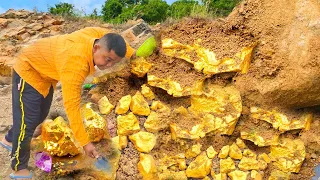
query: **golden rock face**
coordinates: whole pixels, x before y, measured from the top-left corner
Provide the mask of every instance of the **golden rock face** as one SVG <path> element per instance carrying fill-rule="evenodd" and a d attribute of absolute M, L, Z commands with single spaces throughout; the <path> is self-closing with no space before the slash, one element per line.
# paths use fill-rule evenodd
<path fill-rule="evenodd" d="M 131 103 L 131 99 L 132 99 L 131 95 L 126 95 L 128 96 L 125 96 L 120 99 L 115 111 L 116 111 L 117 114 L 125 114 L 129 109 Z"/>
<path fill-rule="evenodd" d="M 252 151 L 253 150 L 248 149 L 244 149 L 243 152 L 243 156 L 250 158 L 256 159 L 257 158 L 257 154 Z"/>
<path fill-rule="evenodd" d="M 188 167 L 186 167 L 185 155 L 183 153 L 173 156 L 169 156 L 165 155 L 164 157 L 159 160 L 159 168 L 161 171 L 165 171 L 169 168 L 173 166 L 174 166 L 180 170 L 184 170 Z"/>
<path fill-rule="evenodd" d="M 170 109 L 164 104 L 160 101 L 153 101 L 150 108 L 152 109 L 150 110 L 157 111 L 161 111 L 170 112 Z"/>
<path fill-rule="evenodd" d="M 84 118 L 84 124 L 87 132 L 89 136 L 89 139 L 93 142 L 99 142 L 102 138 L 106 137 L 105 136 L 109 138 L 110 136 L 108 131 L 107 130 L 107 124 L 106 120 L 97 113 L 92 109 L 91 108 L 91 103 L 84 104 L 81 110 L 82 113 Z"/>
<path fill-rule="evenodd" d="M 130 109 L 133 113 L 137 115 L 148 116 L 150 114 L 150 110 L 149 105 L 146 101 L 142 95 L 138 90 L 137 92 L 132 98 L 132 100 L 130 104 Z"/>
<path fill-rule="evenodd" d="M 117 129 L 118 135 L 122 135 L 125 136 L 130 135 L 139 131 L 140 129 L 139 123 L 135 115 L 131 112 L 129 114 L 124 116 L 120 115 L 117 118 Z"/>
<path fill-rule="evenodd" d="M 259 171 L 253 170 L 252 169 L 250 176 L 252 179 L 257 180 L 262 180 L 263 179 L 263 175 L 258 172 Z"/>
<path fill-rule="evenodd" d="M 151 107 L 151 112 L 144 124 L 144 128 L 145 127 L 147 131 L 155 133 L 159 131 L 168 127 L 169 126 L 168 121 L 168 117 L 169 117 L 171 112 L 170 108 L 169 108 L 161 102 L 159 101 L 153 101 Z"/>
<path fill-rule="evenodd" d="M 263 120 L 271 124 L 275 129 L 279 129 L 281 131 L 286 131 L 298 129 L 304 129 L 308 130 L 310 129 L 310 125 L 313 117 L 311 113 L 307 113 L 303 115 L 298 119 L 289 120 L 287 116 L 274 110 L 270 111 L 266 110 L 256 107 L 252 107 L 250 108 L 251 116 L 254 118 L 261 120 Z"/>
<path fill-rule="evenodd" d="M 170 126 L 171 135 L 173 140 L 175 140 L 179 138 L 184 139 L 189 139 L 193 140 L 195 139 L 199 139 L 205 136 L 205 134 L 203 130 L 203 124 L 197 124 L 191 127 L 191 129 L 189 128 L 182 127 L 175 123 L 171 123 Z M 181 107 L 174 109 L 172 112 L 172 116 L 169 118 L 176 119 L 183 119 L 186 121 L 193 120 L 197 119 L 200 120 L 200 118 L 195 116 L 182 106 L 179 106 Z"/>
<path fill-rule="evenodd" d="M 213 177 L 214 179 L 215 180 L 227 180 L 227 174 L 225 173 L 221 173 L 217 174 Z"/>
<path fill-rule="evenodd" d="M 144 124 L 144 128 L 145 127 L 147 131 L 155 133 L 167 127 L 168 125 L 165 123 L 161 123 L 161 119 L 160 121 L 161 115 L 159 115 L 159 113 L 152 111 L 151 112 Z"/>
<path fill-rule="evenodd" d="M 260 170 L 264 170 L 268 167 L 268 163 L 272 162 L 271 161 L 271 160 L 267 154 L 263 153 L 264 154 L 260 154 L 258 157 L 258 166 Z"/>
<path fill-rule="evenodd" d="M 211 146 L 207 149 L 206 153 L 207 151 L 207 154 L 208 158 L 212 159 L 213 158 L 218 154 L 212 146 Z"/>
<path fill-rule="evenodd" d="M 170 129 L 174 140 L 178 138 L 189 139 L 195 140 L 204 137 L 208 133 L 214 131 L 218 132 L 222 134 L 226 134 L 231 135 L 233 132 L 239 117 L 240 117 L 242 109 L 241 99 L 240 94 L 238 90 L 231 86 L 225 87 L 214 85 L 210 87 L 203 83 L 204 84 L 199 83 L 197 89 L 193 91 L 194 95 L 191 96 L 191 105 L 188 110 L 184 109 L 185 111 L 179 110 L 181 115 L 185 117 L 191 116 L 195 116 L 200 119 L 199 124 L 194 125 L 191 130 L 181 128 L 177 124 L 173 123 L 170 124 Z M 204 89 L 210 89 L 210 92 L 205 92 Z M 183 109 L 182 107 L 177 109 Z"/>
<path fill-rule="evenodd" d="M 172 39 L 167 38 L 162 40 L 162 53 L 168 56 L 182 59 L 194 65 L 196 70 L 205 74 L 211 75 L 220 73 L 225 72 L 238 72 L 247 73 L 250 64 L 252 51 L 255 46 L 255 44 L 251 46 L 244 48 L 232 58 L 225 58 L 221 60 L 217 60 L 214 52 L 213 52 L 208 49 L 201 47 L 197 44 L 192 46 L 188 45 L 184 45 Z"/>
<path fill-rule="evenodd" d="M 212 160 L 207 157 L 206 152 L 202 152 L 199 156 L 197 156 L 195 160 L 191 162 L 186 171 L 187 177 L 198 178 L 203 178 L 207 176 L 210 172 L 212 165 Z"/>
<path fill-rule="evenodd" d="M 140 160 L 138 164 L 138 168 L 139 172 L 143 177 L 144 180 L 157 179 L 158 179 L 156 165 L 155 161 L 152 156 L 152 155 L 141 153 L 140 154 Z"/>
<path fill-rule="evenodd" d="M 200 138 L 205 136 L 205 132 L 204 134 L 203 129 L 204 126 L 201 124 L 200 124 L 193 126 L 191 130 L 185 130 L 182 128 L 181 128 L 174 123 L 170 124 L 170 129 L 173 141 L 174 140 L 176 140 L 178 138 L 186 139 L 190 139 L 194 140 L 196 139 L 200 139 Z"/>
<path fill-rule="evenodd" d="M 258 166 L 260 170 L 264 170 L 268 167 L 268 163 L 267 163 L 263 160 L 259 159 L 261 160 L 258 160 Z"/>
<path fill-rule="evenodd" d="M 147 62 L 144 58 L 140 57 L 139 58 L 135 58 L 137 59 L 131 61 L 131 72 L 139 77 L 144 77 L 149 70 L 151 69 L 152 65 L 152 64 Z"/>
<path fill-rule="evenodd" d="M 244 171 L 251 170 L 257 170 L 259 169 L 258 162 L 255 158 L 253 158 L 243 157 L 240 161 L 239 166 L 238 164 L 239 169 Z"/>
<path fill-rule="evenodd" d="M 223 146 L 220 151 L 219 156 L 218 154 L 219 158 L 221 158 L 222 159 L 227 157 L 229 153 L 230 147 L 229 145 L 225 145 L 227 146 Z"/>
<path fill-rule="evenodd" d="M 159 78 L 153 75 L 149 75 L 148 73 L 148 84 L 151 86 L 157 87 L 162 89 L 166 90 L 168 94 L 173 96 L 174 97 L 180 97 L 190 95 L 190 89 L 183 89 L 179 83 L 175 81 L 171 80 L 171 78 L 169 77 L 166 79 Z"/>
<path fill-rule="evenodd" d="M 110 113 L 114 107 L 115 106 L 111 104 L 106 96 L 102 97 L 98 102 L 99 108 L 101 114 L 105 114 L 106 115 Z"/>
<path fill-rule="evenodd" d="M 119 150 L 121 150 L 127 147 L 128 141 L 127 136 L 116 136 L 112 138 L 112 140 L 116 146 L 117 146 Z"/>
<path fill-rule="evenodd" d="M 182 107 L 176 108 L 173 110 L 171 115 L 170 118 L 175 121 L 176 120 L 180 121 L 181 120 L 186 121 L 184 122 L 190 121 L 197 122 L 192 124 L 194 125 L 192 126 L 187 127 L 187 128 L 178 122 L 176 123 L 178 124 L 172 123 L 170 125 L 170 129 L 172 134 L 172 138 L 175 140 L 176 138 L 189 139 L 199 139 L 205 136 L 206 134 L 204 131 L 204 126 L 201 122 L 201 118 L 189 111 L 185 108 L 181 106 Z"/>
<path fill-rule="evenodd" d="M 244 143 L 242 139 L 238 138 L 236 140 L 236 144 L 239 148 L 243 149 L 247 147 L 245 143 Z"/>
<path fill-rule="evenodd" d="M 76 141 L 73 135 L 72 131 L 69 127 L 66 121 L 61 117 L 58 117 L 54 120 L 47 120 L 43 123 L 42 128 L 42 142 L 43 140 L 45 150 L 51 154 L 52 155 L 60 156 L 64 156 L 69 155 L 74 156 L 80 153 L 81 147 Z"/>
<path fill-rule="evenodd" d="M 153 134 L 148 132 L 144 132 L 140 131 L 140 132 L 134 134 L 130 136 L 129 137 L 129 138 L 133 143 L 137 149 L 138 151 L 148 153 L 152 150 L 156 143 L 156 136 Z"/>
<path fill-rule="evenodd" d="M 220 173 L 227 173 L 233 170 L 235 170 L 235 164 L 233 160 L 229 157 L 226 159 L 220 159 Z"/>
<path fill-rule="evenodd" d="M 141 92 L 143 96 L 149 100 L 153 100 L 155 97 L 154 93 L 153 93 L 149 87 L 145 84 L 141 86 Z"/>
<path fill-rule="evenodd" d="M 271 174 L 268 179 L 269 180 L 280 180 L 278 179 L 285 180 L 290 180 L 290 174 L 291 174 L 290 172 L 286 173 L 282 171 L 275 169 L 273 170 L 272 170 Z"/>
<path fill-rule="evenodd" d="M 215 169 L 211 169 L 210 175 L 212 175 L 210 176 L 214 178 L 216 174 L 217 173 L 213 170 Z"/>
<path fill-rule="evenodd" d="M 242 110 L 242 106 L 240 93 L 235 87 L 231 86 L 224 87 L 216 85 L 208 86 L 204 83 L 201 91 L 194 91 L 194 95 L 191 96 L 191 105 L 188 109 L 192 112 L 199 115 L 203 115 L 203 126 L 205 127 L 204 132 L 208 133 L 212 131 L 217 131 L 223 134 L 231 135 L 233 132 L 239 117 L 240 117 Z M 210 89 L 210 92 L 204 92 L 203 89 Z"/>
<path fill-rule="evenodd" d="M 199 91 L 201 92 L 194 91 L 194 94 L 198 94 L 191 97 L 191 105 L 190 110 L 197 112 L 215 113 L 220 115 L 226 113 L 227 110 L 231 110 L 227 113 L 229 114 L 233 114 L 238 115 L 242 110 L 241 98 L 240 93 L 235 87 L 231 86 L 224 87 L 217 85 L 208 86 L 204 84 L 203 83 L 202 88 L 210 88 L 210 92 Z M 232 108 L 227 109 L 229 108 L 226 106 L 231 106 Z"/>
<path fill-rule="evenodd" d="M 229 152 L 229 156 L 234 159 L 241 159 L 242 157 L 242 153 L 239 147 L 234 143 L 230 146 Z"/>
<path fill-rule="evenodd" d="M 200 144 L 196 144 L 194 145 L 189 149 L 187 150 L 185 154 L 186 158 L 191 158 L 195 157 L 201 153 L 201 149 L 202 145 Z"/>
<path fill-rule="evenodd" d="M 270 163 L 271 161 L 270 157 L 265 153 L 261 153 L 263 154 L 259 154 L 258 159 L 259 161 L 261 159 L 262 160 L 266 162 L 266 163 Z"/>
<path fill-rule="evenodd" d="M 239 170 L 234 170 L 236 171 L 233 171 L 229 173 L 228 172 L 228 176 L 232 179 L 230 180 L 246 180 L 247 178 L 248 172 L 244 172 Z"/>
<path fill-rule="evenodd" d="M 177 180 L 186 180 L 188 179 L 186 175 L 185 171 L 177 171 L 179 172 L 171 171 L 167 171 L 169 170 L 165 171 L 159 174 L 159 180 L 170 180 L 168 179 Z"/>
<path fill-rule="evenodd" d="M 256 145 L 260 147 L 273 145 L 277 145 L 279 141 L 279 134 L 273 134 L 273 136 L 265 137 L 264 136 L 264 135 L 259 132 L 253 130 L 249 132 L 241 131 L 241 138 L 244 139 L 251 141 Z"/>
<path fill-rule="evenodd" d="M 287 138 L 284 138 L 280 140 L 280 144 L 276 146 L 270 146 L 270 155 L 269 153 L 270 158 L 273 162 L 273 164 L 279 168 L 281 170 L 285 172 L 293 172 L 298 173 L 306 155 L 304 143 L 299 139 L 292 140 Z"/>
<path fill-rule="evenodd" d="M 186 162 L 183 158 L 183 160 L 178 161 L 179 169 L 180 170 L 186 170 L 187 168 Z"/>

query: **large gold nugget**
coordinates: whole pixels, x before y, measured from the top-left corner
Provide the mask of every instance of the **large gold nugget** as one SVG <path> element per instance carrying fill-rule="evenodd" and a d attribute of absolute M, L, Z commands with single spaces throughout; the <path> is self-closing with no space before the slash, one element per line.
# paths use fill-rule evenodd
<path fill-rule="evenodd" d="M 217 74 L 225 72 L 240 72 L 243 74 L 247 73 L 250 65 L 252 52 L 256 44 L 256 43 L 244 48 L 239 52 L 232 57 L 228 57 L 221 59 L 217 59 L 215 53 L 210 50 L 200 46 L 199 44 L 189 45 L 182 44 L 172 39 L 167 38 L 162 40 L 162 54 L 168 56 L 177 58 L 182 59 L 194 65 L 194 68 L 198 71 L 203 73 L 209 75 Z"/>
<path fill-rule="evenodd" d="M 281 171 L 286 172 L 292 172 L 299 173 L 300 169 L 301 166 L 305 158 L 306 154 L 304 143 L 299 139 L 291 140 L 293 139 L 284 138 L 280 140 L 280 145 L 270 146 L 270 153 L 269 155 L 274 165 L 278 167 Z"/>
<path fill-rule="evenodd" d="M 64 156 L 69 155 L 74 156 L 80 153 L 81 146 L 76 141 L 72 132 L 72 131 L 65 120 L 61 117 L 58 117 L 54 120 L 47 120 L 43 123 L 42 128 L 42 142 L 43 140 L 45 150 L 51 154 L 52 155 L 60 156 Z"/>
<path fill-rule="evenodd" d="M 150 114 L 150 110 L 149 105 L 143 96 L 138 90 L 135 95 L 132 98 L 130 106 L 130 109 L 134 114 L 144 116 L 148 116 Z"/>
<path fill-rule="evenodd" d="M 91 108 L 91 103 L 86 103 L 82 108 L 82 113 L 84 118 L 84 122 L 86 130 L 89 136 L 90 141 L 94 142 L 98 142 L 106 136 L 106 137 L 110 137 L 109 133 L 107 129 L 107 125 L 106 120 L 97 113 Z"/>
<path fill-rule="evenodd" d="M 313 117 L 313 114 L 309 113 L 303 113 L 300 118 L 294 119 L 289 119 L 286 115 L 275 110 L 267 110 L 257 107 L 252 107 L 250 108 L 251 116 L 253 118 L 265 121 L 271 124 L 272 124 L 273 128 L 278 129 L 282 132 L 292 130 L 298 129 L 302 129 L 309 130 L 310 128 Z"/>
<path fill-rule="evenodd" d="M 152 64 L 148 63 L 145 59 L 141 57 L 131 61 L 131 72 L 139 77 L 144 77 L 151 68 L 152 66 Z"/>
<path fill-rule="evenodd" d="M 127 115 L 119 115 L 117 118 L 117 131 L 118 135 L 126 136 L 129 135 L 133 134 L 139 131 L 140 129 L 139 122 L 135 115 L 131 112 Z"/>

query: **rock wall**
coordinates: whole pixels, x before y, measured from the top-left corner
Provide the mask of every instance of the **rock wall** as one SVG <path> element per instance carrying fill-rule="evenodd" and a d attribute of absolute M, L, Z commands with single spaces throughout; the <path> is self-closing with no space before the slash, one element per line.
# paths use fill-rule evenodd
<path fill-rule="evenodd" d="M 46 13 L 40 13 L 32 12 L 24 10 L 17 10 L 10 9 L 5 13 L 0 15 L 0 76 L 10 76 L 11 72 L 11 66 L 13 65 L 15 56 L 23 46 L 25 46 L 30 43 L 37 39 L 54 35 L 60 34 L 60 32 L 64 23 L 63 19 L 50 15 Z"/>

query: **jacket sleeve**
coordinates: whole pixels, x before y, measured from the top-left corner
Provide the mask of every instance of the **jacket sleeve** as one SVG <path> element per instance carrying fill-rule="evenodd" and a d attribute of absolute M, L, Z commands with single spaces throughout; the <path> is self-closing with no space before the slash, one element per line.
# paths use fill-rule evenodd
<path fill-rule="evenodd" d="M 89 73 L 89 66 L 87 62 L 83 60 L 83 57 L 77 57 L 73 56 L 68 58 L 68 62 L 61 68 L 60 77 L 64 105 L 69 122 L 71 128 L 76 139 L 80 144 L 82 146 L 84 146 L 90 142 L 89 137 L 85 129 L 82 118 L 80 110 L 81 92 L 81 87 L 86 77 Z"/>

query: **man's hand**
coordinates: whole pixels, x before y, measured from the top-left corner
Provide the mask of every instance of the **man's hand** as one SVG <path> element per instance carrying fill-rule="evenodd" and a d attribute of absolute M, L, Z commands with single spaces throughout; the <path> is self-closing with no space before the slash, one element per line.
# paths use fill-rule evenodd
<path fill-rule="evenodd" d="M 98 158 L 99 156 L 98 152 L 96 151 L 94 146 L 91 142 L 89 143 L 83 147 L 84 150 L 86 154 L 87 155 L 92 158 Z"/>

